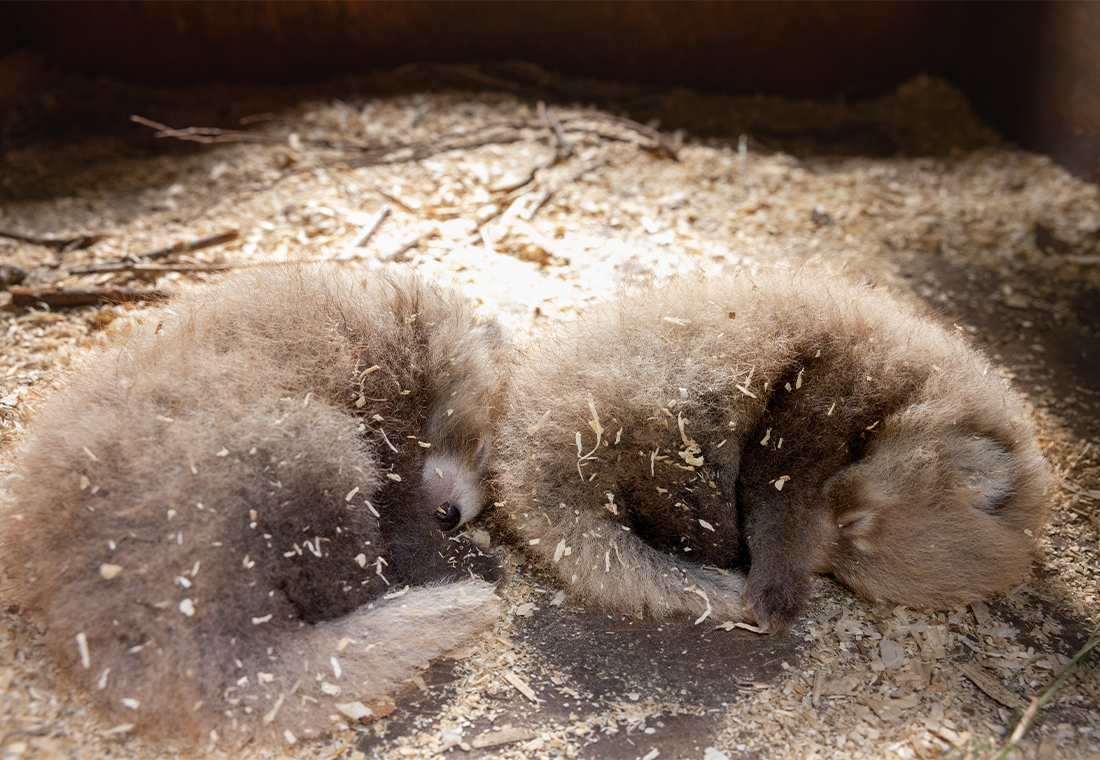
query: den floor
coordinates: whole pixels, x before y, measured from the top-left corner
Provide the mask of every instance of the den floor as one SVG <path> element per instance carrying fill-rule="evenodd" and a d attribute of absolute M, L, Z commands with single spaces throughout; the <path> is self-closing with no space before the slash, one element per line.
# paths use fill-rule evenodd
<path fill-rule="evenodd" d="M 217 279 L 227 269 L 291 260 L 324 260 L 334 267 L 407 266 L 456 285 L 509 325 L 520 344 L 536 323 L 567 319 L 626 284 L 664 281 L 675 274 L 797 266 L 812 259 L 923 304 L 1001 361 L 1033 400 L 1045 450 L 1059 477 L 1042 560 L 1032 579 L 1005 597 L 941 613 L 872 607 L 827 579 L 818 580 L 810 610 L 788 633 L 769 637 L 702 623 L 612 617 L 564 604 L 549 579 L 475 523 L 472 529 L 504 563 L 506 612 L 493 632 L 422 673 L 386 719 L 336 730 L 330 741 L 285 747 L 283 755 L 316 758 L 410 757 L 789 758 L 979 758 L 1005 743 L 1018 716 L 1080 648 L 1100 617 L 1100 382 L 1100 193 L 1044 158 L 1006 145 L 975 118 L 960 95 L 942 82 L 918 78 L 879 101 L 854 105 L 719 97 L 560 79 L 515 63 L 504 68 L 417 67 L 309 87 L 160 90 L 62 77 L 10 109 L 0 167 L 0 231 L 24 237 L 0 237 L 0 261 L 26 270 L 25 286 L 180 291 Z M 0 615 L 0 757 L 138 758 L 176 755 L 92 719 L 46 661 L 37 631 L 8 604 Z M 143 303 L 44 309 L 9 306 L 0 318 L 0 468 L 5 476 L 36 405 L 79 353 L 121 330 Z M 1100 755 L 1100 685 L 1096 655 L 1052 699 L 1014 753 L 1016 757 L 1079 757 Z M 128 120 L 131 113 L 176 128 L 215 126 L 249 133 L 206 134 L 213 144 L 188 143 Z M 222 244 L 112 269 L 116 259 L 233 231 Z M 649 127 L 616 118 L 627 113 Z"/>

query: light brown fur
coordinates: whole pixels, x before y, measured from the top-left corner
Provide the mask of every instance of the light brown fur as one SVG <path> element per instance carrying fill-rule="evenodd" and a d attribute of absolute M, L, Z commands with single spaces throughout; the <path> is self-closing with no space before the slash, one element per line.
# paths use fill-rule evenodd
<path fill-rule="evenodd" d="M 1023 401 L 963 339 L 914 314 L 886 295 L 818 273 L 679 282 L 596 307 L 538 342 L 511 387 L 496 450 L 501 527 L 556 573 L 567 592 L 618 612 L 707 614 L 719 620 L 743 619 L 746 607 L 761 625 L 773 631 L 791 624 L 806 601 L 813 573 L 833 573 L 863 597 L 922 608 L 954 606 L 1006 590 L 1026 576 L 1048 507 L 1049 474 L 1038 451 Z"/>
<path fill-rule="evenodd" d="M 44 623 L 49 650 L 69 680 L 88 692 L 108 721 L 133 724 L 147 735 L 193 744 L 216 732 L 228 743 L 315 736 L 329 729 L 341 703 L 375 702 L 396 690 L 422 661 L 444 654 L 493 622 L 498 608 L 491 586 L 458 567 L 462 547 L 441 534 L 434 512 L 439 498 L 460 498 L 466 519 L 482 506 L 480 459 L 503 386 L 508 348 L 495 327 L 477 321 L 462 298 L 408 276 L 373 274 L 360 279 L 301 268 L 241 276 L 141 316 L 141 324 L 127 338 L 84 361 L 35 420 L 13 482 L 13 506 L 2 515 L 3 567 L 14 583 L 21 609 Z M 442 452 L 450 480 L 476 484 L 456 497 L 445 488 L 427 491 L 420 480 L 428 452 Z M 398 598 L 383 597 L 408 585 L 414 587 Z"/>

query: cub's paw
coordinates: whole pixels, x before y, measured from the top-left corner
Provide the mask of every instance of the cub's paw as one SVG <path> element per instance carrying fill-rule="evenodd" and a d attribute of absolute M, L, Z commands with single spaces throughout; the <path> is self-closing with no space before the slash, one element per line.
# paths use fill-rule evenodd
<path fill-rule="evenodd" d="M 758 626 L 769 632 L 778 632 L 784 630 L 796 621 L 809 595 L 809 580 L 790 577 L 768 575 L 750 570 L 747 584 L 742 594 L 742 603 L 747 612 L 754 618 Z"/>

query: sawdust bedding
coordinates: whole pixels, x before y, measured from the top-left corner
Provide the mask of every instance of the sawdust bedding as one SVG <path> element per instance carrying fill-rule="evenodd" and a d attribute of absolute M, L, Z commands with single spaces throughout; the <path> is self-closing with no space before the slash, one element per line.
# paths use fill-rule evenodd
<path fill-rule="evenodd" d="M 1100 445 L 1077 422 L 1098 417 L 1096 388 L 1081 380 L 1067 394 L 1045 369 L 1042 315 L 1074 321 L 1071 295 L 1100 285 L 1100 194 L 1045 158 L 1000 144 L 944 84 L 920 79 L 903 92 L 911 112 L 860 106 L 859 120 L 951 126 L 918 157 L 825 157 L 813 155 L 814 113 L 842 122 L 843 106 L 707 98 L 732 124 L 772 107 L 801 157 L 756 142 L 663 133 L 680 158 L 672 161 L 641 131 L 600 129 L 565 131 L 569 156 L 530 100 L 488 91 L 311 101 L 250 128 L 280 138 L 270 144 L 227 144 L 151 157 L 100 158 L 69 178 L 69 192 L 0 205 L 0 230 L 42 237 L 108 236 L 86 249 L 63 251 L 0 238 L 0 260 L 28 271 L 27 285 L 151 287 L 169 292 L 193 288 L 222 275 L 193 267 L 241 267 L 274 261 L 327 260 L 335 267 L 406 266 L 459 286 L 488 312 L 500 314 L 521 342 L 535 323 L 568 319 L 627 282 L 661 282 L 678 272 L 720 271 L 743 267 L 795 267 L 811 257 L 959 317 L 967 296 L 944 285 L 952 271 L 992 278 L 1000 333 L 960 318 L 957 324 L 1009 365 L 1035 399 L 1045 450 L 1060 475 L 1042 569 L 1005 598 L 941 613 L 872 607 L 822 578 L 809 611 L 790 633 L 798 644 L 769 680 L 737 684 L 735 700 L 676 700 L 663 691 L 592 692 L 529 646 L 520 624 L 541 609 L 571 610 L 558 592 L 509 549 L 493 547 L 515 575 L 500 591 L 509 610 L 494 630 L 457 654 L 443 685 L 419 676 L 393 716 L 365 725 L 336 724 L 332 741 L 254 753 L 322 758 L 431 756 L 544 757 L 600 756 L 617 736 L 615 757 L 899 757 L 979 756 L 1006 741 L 1017 716 L 1073 655 L 1100 616 L 1097 502 L 1100 498 Z M 35 628 L 6 607 L 0 615 L 0 757 L 166 758 L 174 753 L 92 720 L 45 660 Z M 142 315 L 141 302 L 53 311 L 14 309 L 0 315 L 0 433 L 3 477 L 35 408 L 73 359 Z M 1100 685 L 1094 663 L 1063 687 L 1013 757 L 1077 757 L 1100 753 Z M 495 123 L 523 121 L 513 140 L 443 152 L 415 161 L 348 168 L 343 154 L 316 140 L 379 142 L 435 138 Z M 129 271 L 74 275 L 68 271 L 237 228 L 238 240 L 162 260 L 179 271 Z M 706 741 L 661 743 L 666 723 L 707 716 Z M 7 155 L 9 169 L 35 162 L 33 143 Z M 386 207 L 389 211 L 365 246 L 352 246 Z M 590 109 L 563 105 L 549 111 L 560 122 Z M 68 154 L 103 152 L 100 143 L 74 141 Z M 1100 336 L 1079 319 L 1072 324 L 1084 340 Z M 669 93 L 666 102 L 681 108 L 693 95 Z"/>

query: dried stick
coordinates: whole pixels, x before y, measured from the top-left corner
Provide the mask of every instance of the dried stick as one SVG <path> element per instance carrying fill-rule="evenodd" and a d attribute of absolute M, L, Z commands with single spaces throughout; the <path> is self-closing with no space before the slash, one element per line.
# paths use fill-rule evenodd
<path fill-rule="evenodd" d="M 486 242 L 487 234 L 482 233 L 510 216 L 514 215 L 529 223 L 541 207 L 557 192 L 571 182 L 596 169 L 607 165 L 608 159 L 586 163 L 564 181 L 550 188 L 525 193 L 514 198 L 512 202 L 505 210 L 477 225 L 473 233 L 445 251 L 444 255 L 452 253 L 480 241 Z M 486 247 L 491 249 L 491 237 Z"/>
<path fill-rule="evenodd" d="M 585 132 L 620 141 L 623 137 L 582 125 L 586 122 L 603 123 L 621 127 L 645 138 L 653 144 L 647 146 L 674 160 L 679 161 L 675 148 L 656 130 L 628 118 L 596 112 L 588 112 L 558 120 L 550 116 L 544 106 L 540 111 L 541 124 L 523 121 L 491 123 L 468 131 L 421 141 L 380 145 L 366 145 L 325 140 L 300 140 L 304 144 L 349 152 L 361 152 L 360 156 L 349 160 L 339 159 L 328 162 L 333 165 L 343 163 L 350 168 L 418 161 L 439 153 L 462 149 L 471 149 L 491 144 L 508 144 L 521 140 L 520 132 L 525 129 L 537 129 L 548 121 L 560 145 L 568 145 L 565 132 Z M 156 137 L 169 137 L 206 144 L 244 142 L 275 145 L 285 143 L 284 138 L 253 132 L 206 127 L 174 128 L 133 114 L 130 120 L 158 130 Z M 496 131 L 496 135 L 482 136 Z"/>
<path fill-rule="evenodd" d="M 1056 693 L 1076 671 L 1081 662 L 1090 651 L 1100 643 L 1100 623 L 1093 630 L 1086 642 L 1040 696 L 1033 698 L 1010 736 L 1008 743 L 987 758 L 987 760 L 999 760 L 1015 749 L 1035 720 L 1040 710 L 1053 698 Z"/>
<path fill-rule="evenodd" d="M 270 144 L 282 144 L 286 140 L 261 133 L 238 130 L 228 130 L 210 127 L 191 127 L 183 129 L 176 129 L 155 121 L 136 115 L 131 115 L 129 120 L 159 130 L 154 136 L 158 138 L 168 137 L 205 144 L 243 142 Z"/>
<path fill-rule="evenodd" d="M 71 274 L 84 274 L 117 271 L 131 271 L 135 264 L 163 259 L 170 255 L 185 253 L 233 241 L 240 237 L 240 230 L 234 229 L 195 240 L 178 242 L 170 246 L 157 249 L 140 254 L 120 258 L 114 261 L 70 270 Z"/>
<path fill-rule="evenodd" d="M 80 249 L 85 249 L 109 236 L 103 234 L 93 235 L 80 235 L 76 237 L 64 239 L 40 238 L 7 231 L 0 231 L 0 237 L 11 239 L 35 245 L 53 248 L 65 252 Z"/>
<path fill-rule="evenodd" d="M 12 299 L 11 304 L 16 307 L 29 308 L 37 306 L 45 306 L 49 308 L 63 308 L 108 302 L 159 301 L 168 299 L 168 294 L 155 290 L 138 290 L 127 288 L 104 287 L 86 288 L 60 288 L 52 287 L 38 288 L 14 286 L 10 288 Z"/>
<path fill-rule="evenodd" d="M 350 169 L 379 165 L 405 163 L 422 160 L 441 153 L 456 150 L 467 150 L 492 144 L 508 144 L 520 141 L 522 136 L 516 134 L 472 139 L 466 133 L 424 142 L 399 145 L 367 151 L 365 155 L 346 161 L 341 160 L 330 162 L 334 164 L 343 163 Z"/>
<path fill-rule="evenodd" d="M 586 129 L 582 127 L 571 129 L 564 127 L 568 124 L 575 124 L 586 121 L 601 122 L 608 123 L 619 126 L 647 138 L 653 142 L 652 148 L 664 154 L 675 161 L 679 161 L 677 151 L 658 131 L 645 125 L 627 118 L 599 112 L 587 112 L 574 116 L 561 119 L 561 125 L 566 132 L 575 131 L 585 131 L 613 139 L 622 139 L 593 129 Z"/>
<path fill-rule="evenodd" d="M 547 109 L 544 102 L 540 100 L 537 104 L 537 113 L 540 119 L 553 133 L 557 139 L 557 147 L 554 158 L 551 165 L 573 154 L 573 148 L 565 134 L 561 122 L 551 113 Z"/>
<path fill-rule="evenodd" d="M 531 221 L 534 216 L 549 199 L 564 187 L 592 171 L 607 165 L 608 161 L 606 159 L 586 163 L 576 171 L 571 174 L 567 179 L 551 188 L 536 193 L 533 200 L 520 215 L 525 221 Z"/>
<path fill-rule="evenodd" d="M 233 229 L 191 241 L 183 241 L 167 247 L 137 255 L 133 258 L 151 261 L 159 260 L 173 254 L 179 254 L 210 247 L 235 240 L 240 237 L 240 230 Z"/>
<path fill-rule="evenodd" d="M 416 233 L 407 238 L 394 249 L 384 254 L 377 256 L 379 261 L 387 262 L 392 261 L 399 262 L 407 260 L 405 254 L 409 251 L 420 246 L 428 240 L 438 236 L 439 232 L 436 228 L 425 232 Z"/>
<path fill-rule="evenodd" d="M 391 207 L 387 204 L 382 204 L 378 210 L 357 234 L 355 238 L 344 248 L 343 256 L 349 256 L 353 254 L 355 249 L 366 245 L 374 234 L 391 212 Z"/>
<path fill-rule="evenodd" d="M 70 274 L 90 274 L 124 272 L 131 273 L 138 277 L 153 276 L 170 272 L 220 272 L 232 270 L 239 267 L 232 265 L 210 265 L 206 266 L 179 264 L 157 264 L 126 261 L 122 262 L 109 262 L 98 266 L 94 265 L 71 271 Z"/>

